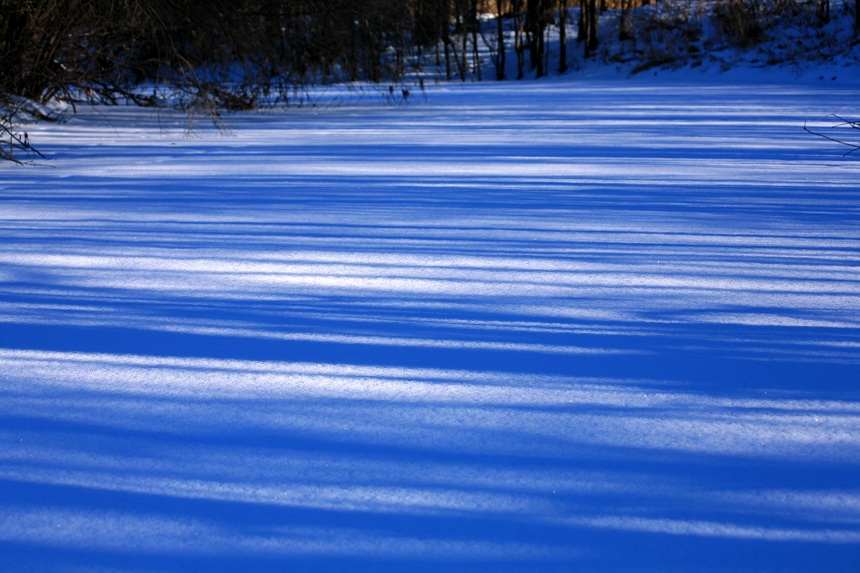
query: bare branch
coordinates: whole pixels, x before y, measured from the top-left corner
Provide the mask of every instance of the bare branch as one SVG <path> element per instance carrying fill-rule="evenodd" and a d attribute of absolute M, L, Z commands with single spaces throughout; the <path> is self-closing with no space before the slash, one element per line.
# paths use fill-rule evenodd
<path fill-rule="evenodd" d="M 851 154 L 860 149 L 860 144 L 851 142 L 819 132 L 813 131 L 807 127 L 806 123 L 804 123 L 804 131 L 813 135 L 820 137 L 838 144 L 850 147 L 851 149 L 844 154 L 843 157 Z M 841 121 L 830 128 L 849 127 L 855 129 L 860 129 L 860 121 L 847 120 L 835 114 L 831 116 Z"/>
<path fill-rule="evenodd" d="M 20 129 L 17 120 L 22 112 L 21 102 L 3 96 L 0 102 L 0 161 L 9 161 L 18 165 L 26 163 L 21 158 L 22 153 L 29 157 L 38 156 L 44 159 L 44 155 L 32 146 L 27 132 Z"/>

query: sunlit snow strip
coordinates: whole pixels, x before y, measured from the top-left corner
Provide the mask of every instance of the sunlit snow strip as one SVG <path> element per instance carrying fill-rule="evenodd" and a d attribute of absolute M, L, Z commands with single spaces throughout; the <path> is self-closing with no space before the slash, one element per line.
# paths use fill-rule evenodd
<path fill-rule="evenodd" d="M 172 326 L 166 326 L 161 328 L 166 331 L 204 335 L 233 336 L 247 338 L 256 338 L 273 340 L 317 342 L 347 344 L 453 349 L 525 352 L 533 352 L 549 354 L 574 354 L 611 355 L 649 354 L 648 351 L 636 349 L 601 348 L 566 345 L 556 345 L 504 342 L 428 339 L 401 337 L 367 336 L 303 333 L 284 333 L 243 329 Z"/>
<path fill-rule="evenodd" d="M 608 516 L 606 517 L 580 517 L 568 519 L 567 523 L 597 528 L 647 532 L 683 536 L 714 537 L 724 537 L 740 539 L 792 542 L 818 542 L 846 544 L 860 543 L 860 532 L 852 529 L 839 530 L 826 528 L 804 529 L 797 528 L 793 529 L 771 526 L 746 525 L 709 521 L 657 518 Z"/>
<path fill-rule="evenodd" d="M 447 260 L 442 267 L 438 258 L 415 261 L 405 266 L 395 258 L 381 267 L 359 263 L 326 265 L 218 262 L 197 260 L 179 261 L 135 257 L 123 258 L 46 256 L 32 257 L 17 256 L 7 262 L 29 269 L 26 273 L 46 273 L 62 285 L 92 290 L 111 289 L 201 297 L 215 293 L 224 298 L 253 298 L 301 293 L 328 292 L 376 293 L 380 295 L 493 296 L 536 298 L 584 298 L 592 305 L 604 299 L 616 299 L 622 290 L 628 299 L 648 291 L 653 306 L 659 291 L 677 299 L 679 307 L 728 303 L 806 309 L 826 307 L 848 311 L 834 316 L 781 316 L 758 313 L 718 313 L 711 311 L 703 315 L 678 314 L 668 319 L 677 321 L 794 326 L 854 327 L 860 322 L 856 300 L 860 295 L 860 285 L 846 268 L 830 269 L 811 267 L 789 281 L 783 273 L 761 278 L 749 278 L 749 270 L 739 276 L 718 274 L 719 267 L 706 267 L 699 273 L 694 266 L 685 272 L 678 267 L 661 267 L 580 265 L 551 271 L 530 269 L 528 264 L 520 271 L 514 261 L 497 260 L 506 270 L 493 269 L 489 260 L 480 261 L 483 267 L 460 267 Z"/>
<path fill-rule="evenodd" d="M 454 540 L 430 535 L 419 537 L 398 537 L 388 532 L 330 527 L 307 528 L 279 526 L 244 529 L 198 518 L 149 515 L 100 509 L 88 511 L 45 507 L 0 513 L 0 541 L 82 550 L 100 550 L 120 552 L 133 552 L 144 555 L 199 556 L 203 555 L 222 556 L 248 555 L 299 556 L 306 555 L 362 557 L 426 558 L 447 559 L 531 559 L 573 557 L 578 552 L 570 548 L 529 543 L 503 543 L 481 540 Z"/>
<path fill-rule="evenodd" d="M 787 248 L 786 255 L 814 255 L 827 261 L 817 265 L 798 261 L 752 261 L 739 265 L 737 261 L 723 260 L 725 252 L 709 261 L 706 257 L 694 258 L 690 261 L 635 259 L 625 264 L 612 259 L 598 261 L 527 257 L 521 254 L 508 256 L 418 255 L 407 252 L 387 255 L 369 252 L 344 253 L 290 249 L 263 254 L 250 252 L 238 259 L 235 253 L 212 249 L 205 258 L 180 255 L 174 251 L 159 252 L 157 248 L 126 247 L 98 255 L 87 254 L 48 247 L 39 252 L 26 252 L 7 249 L 0 253 L 0 262 L 23 268 L 63 270 L 89 269 L 95 271 L 151 271 L 223 274 L 244 274 L 259 276 L 286 274 L 305 275 L 326 274 L 350 276 L 415 277 L 449 276 L 454 278 L 475 276 L 504 277 L 508 273 L 535 273 L 540 277 L 562 274 L 606 276 L 612 279 L 633 271 L 651 275 L 657 270 L 668 275 L 691 274 L 710 278 L 729 274 L 741 281 L 766 277 L 778 284 L 794 284 L 798 286 L 809 280 L 856 287 L 858 276 L 856 268 L 849 263 L 838 265 L 828 259 L 831 253 L 860 248 L 860 240 L 840 242 L 836 237 L 801 241 L 797 247 L 790 247 L 785 240 L 776 241 L 772 250 L 757 244 L 753 252 L 773 256 L 780 254 L 779 248 Z M 570 245 L 605 253 L 607 247 L 617 242 L 623 245 L 633 241 L 646 244 L 627 248 L 631 253 L 640 254 L 650 240 L 660 247 L 684 249 L 689 258 L 692 246 L 735 247 L 741 253 L 749 250 L 751 241 L 758 243 L 760 239 L 740 236 L 735 244 L 724 244 L 724 240 L 701 237 L 687 241 L 672 236 L 670 242 L 661 242 L 660 236 L 578 237 L 573 230 L 556 237 L 544 237 L 537 233 L 530 233 L 520 238 L 526 240 L 566 241 Z M 449 230 L 443 234 L 450 243 L 456 243 Z"/>
<path fill-rule="evenodd" d="M 686 317 L 678 317 L 682 319 L 687 318 L 691 321 L 695 321 L 704 323 L 761 326 L 800 327 L 809 328 L 857 328 L 860 324 L 853 322 L 847 322 L 839 320 L 829 320 L 817 318 L 805 318 L 777 314 L 753 313 L 733 313 L 729 312 L 721 313 L 708 312 Z"/>
<path fill-rule="evenodd" d="M 407 369 L 368 370 L 364 367 L 311 364 L 262 363 L 192 359 L 173 359 L 4 351 L 1 363 L 9 389 L 13 386 L 31 397 L 9 398 L 7 404 L 33 416 L 46 409 L 61 417 L 65 400 L 78 405 L 68 413 L 75 419 L 106 415 L 106 408 L 114 407 L 123 414 L 106 418 L 126 428 L 142 428 L 165 422 L 168 411 L 155 417 L 145 415 L 147 397 L 217 397 L 235 400 L 235 409 L 202 402 L 183 415 L 183 424 L 198 424 L 200 428 L 216 428 L 223 411 L 239 427 L 327 434 L 335 430 L 325 420 L 301 414 L 304 408 L 316 409 L 314 399 L 330 400 L 325 410 L 334 418 L 352 419 L 349 440 L 399 444 L 425 442 L 448 451 L 472 451 L 476 449 L 475 435 L 496 435 L 499 431 L 511 436 L 507 448 L 557 456 L 578 445 L 597 445 L 773 458 L 851 460 L 860 455 L 860 413 L 854 403 L 783 400 L 716 399 L 677 392 L 645 390 L 634 381 L 542 379 L 510 375 L 501 383 L 475 383 L 468 373 L 443 373 L 441 383 L 431 370 L 417 377 Z M 103 399 L 52 397 L 46 390 L 63 387 L 106 393 Z M 278 411 L 262 411 L 257 401 L 268 397 L 291 401 Z M 625 409 L 625 416 L 601 408 L 601 404 Z M 536 405 L 551 408 L 535 410 Z"/>
<path fill-rule="evenodd" d="M 514 466 L 487 470 L 479 458 L 469 463 L 449 459 L 401 460 L 395 465 L 388 458 L 374 459 L 361 453 L 331 452 L 323 459 L 314 451 L 283 448 L 273 453 L 270 447 L 249 445 L 242 449 L 232 446 L 193 452 L 178 444 L 174 451 L 153 455 L 126 456 L 62 449 L 29 443 L 25 447 L 10 448 L 0 455 L 0 478 L 104 490 L 286 506 L 366 510 L 420 514 L 482 509 L 496 513 L 516 512 L 533 516 L 564 513 L 547 502 L 547 496 L 556 493 L 583 495 L 612 495 L 639 499 L 672 498 L 678 506 L 700 507 L 705 502 L 718 501 L 725 512 L 790 513 L 799 518 L 850 526 L 860 518 L 860 490 L 818 489 L 744 489 L 737 491 L 703 490 L 701 484 L 688 483 L 683 479 L 628 470 L 612 472 Z M 347 488 L 342 485 L 343 475 L 354 474 L 359 466 L 363 487 Z M 404 487 L 390 477 L 395 473 L 408 477 L 409 487 Z M 69 469 L 60 472 L 49 469 L 61 462 Z M 217 476 L 217 481 L 206 481 L 203 476 Z"/>
<path fill-rule="evenodd" d="M 17 446 L 0 454 L 0 474 L 7 479 L 117 491 L 131 491 L 192 497 L 252 501 L 265 494 L 272 503 L 299 506 L 301 501 L 289 490 L 294 485 L 303 487 L 307 493 L 310 487 L 329 487 L 346 495 L 342 476 L 362 471 L 353 481 L 362 484 L 407 489 L 393 474 L 401 473 L 415 491 L 429 490 L 426 501 L 447 491 L 448 507 L 453 510 L 464 509 L 452 503 L 460 495 L 472 503 L 494 499 L 504 506 L 493 510 L 499 512 L 522 511 L 545 512 L 549 509 L 543 496 L 553 491 L 569 493 L 688 497 L 699 500 L 702 492 L 690 489 L 683 479 L 631 471 L 593 471 L 563 467 L 494 466 L 490 473 L 483 459 L 405 458 L 394 461 L 387 455 L 375 457 L 360 451 L 331 451 L 321 457 L 317 450 L 252 444 L 241 447 L 232 444 L 205 448 L 177 445 L 169 451 L 155 453 L 146 451 L 133 455 L 79 449 L 75 451 L 21 439 Z M 804 492 L 800 504 L 808 505 L 821 498 L 826 508 L 835 497 L 845 502 L 842 509 L 857 512 L 857 493 Z M 764 506 L 791 505 L 797 494 L 789 491 L 761 499 Z M 436 506 L 433 502 L 421 508 L 392 499 L 392 507 L 413 512 L 430 512 Z M 720 495 L 728 503 L 749 504 L 750 499 Z M 66 471 L 55 471 L 54 464 L 63 461 Z M 318 503 L 311 497 L 304 497 L 304 503 Z M 206 476 L 217 477 L 217 481 L 205 481 Z M 13 432 L 3 436 L 13 441 Z"/>
<path fill-rule="evenodd" d="M 696 393 L 687 393 L 639 386 L 660 381 L 628 379 L 568 377 L 534 374 L 513 374 L 487 371 L 358 365 L 348 364 L 150 356 L 141 355 L 0 349 L 4 385 L 18 379 L 36 389 L 85 382 L 89 388 L 119 394 L 149 393 L 181 396 L 183 387 L 193 391 L 201 390 L 222 395 L 226 392 L 239 396 L 249 396 L 249 391 L 282 393 L 287 390 L 286 382 L 300 381 L 291 388 L 295 392 L 328 392 L 337 394 L 352 386 L 368 398 L 387 388 L 429 399 L 449 401 L 472 397 L 479 401 L 495 394 L 502 404 L 583 403 L 633 407 L 694 406 L 696 410 L 706 411 L 710 408 L 786 411 L 801 413 L 832 412 L 860 416 L 860 404 L 850 401 L 773 398 L 717 397 Z M 373 384 L 376 390 L 369 392 L 365 384 Z M 338 378 L 342 384 L 328 385 Z M 132 382 L 148 382 L 139 387 Z M 383 391 L 378 397 L 385 399 L 387 394 Z"/>

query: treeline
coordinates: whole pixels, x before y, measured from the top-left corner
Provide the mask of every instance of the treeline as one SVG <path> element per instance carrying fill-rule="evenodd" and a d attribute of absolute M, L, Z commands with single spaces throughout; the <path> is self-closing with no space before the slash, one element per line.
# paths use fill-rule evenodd
<path fill-rule="evenodd" d="M 832 1 L 855 11 L 855 35 L 857 31 L 857 0 L 663 0 L 657 9 L 639 10 L 648 0 L 0 0 L 0 105 L 21 98 L 42 103 L 53 99 L 111 101 L 126 98 L 143 105 L 158 105 L 158 87 L 167 88 L 174 101 L 189 108 L 238 109 L 255 107 L 262 100 L 287 103 L 301 87 L 318 82 L 352 81 L 397 82 L 412 72 L 432 68 L 443 78 L 482 79 L 479 52 L 490 55 L 496 79 L 506 79 L 511 69 L 520 78 L 531 71 L 539 77 L 550 72 L 547 30 L 553 29 L 558 71 L 564 72 L 568 61 L 568 30 L 576 30 L 575 37 L 586 58 L 598 48 L 598 15 L 608 10 L 614 13 L 618 38 L 636 43 L 636 12 L 655 15 L 644 24 L 649 39 L 664 26 L 664 44 L 679 43 L 671 34 L 690 25 L 695 7 L 706 7 L 728 34 L 745 40 L 758 34 L 769 13 L 789 13 L 802 8 L 822 22 L 828 18 Z M 148 93 L 140 86 L 153 86 L 154 92 Z M 684 29 L 685 37 L 697 34 Z"/>
<path fill-rule="evenodd" d="M 109 100 L 125 96 L 144 104 L 155 103 L 154 97 L 140 92 L 142 83 L 173 88 L 195 105 L 215 104 L 226 107 L 251 107 L 259 97 L 272 94 L 287 98 L 292 88 L 328 78 L 381 81 L 396 78 L 404 72 L 405 52 L 414 34 L 407 2 L 391 0 L 0 0 L 0 92 L 39 101 L 60 97 L 70 100 L 85 97 Z"/>
<path fill-rule="evenodd" d="M 127 97 L 141 104 L 156 104 L 157 97 L 140 91 L 140 85 L 166 86 L 187 105 L 250 108 L 262 98 L 272 101 L 288 100 L 297 88 L 316 82 L 347 81 L 397 82 L 412 70 L 431 66 L 447 79 L 481 75 L 479 51 L 486 47 L 495 67 L 495 79 L 506 79 L 508 69 L 515 69 L 517 78 L 533 70 L 538 77 L 549 72 L 547 29 L 557 30 L 558 68 L 563 73 L 568 59 L 567 29 L 577 29 L 576 37 L 586 58 L 598 47 L 598 14 L 610 8 L 617 14 L 619 39 L 633 37 L 630 14 L 650 0 L 0 0 L 0 93 L 42 102 L 56 98 L 110 100 Z M 822 18 L 826 18 L 832 0 L 674 0 L 675 5 L 708 5 L 745 35 L 767 7 L 818 6 Z M 508 65 L 508 53 L 516 58 L 516 65 Z"/>
<path fill-rule="evenodd" d="M 506 79 L 507 52 L 515 53 L 517 78 L 534 69 L 538 77 L 548 72 L 546 30 L 553 25 L 559 28 L 562 70 L 566 59 L 568 16 L 575 5 L 580 7 L 578 25 L 587 56 L 597 45 L 597 13 L 613 6 L 625 13 L 651 0 L 0 0 L 0 93 L 40 101 L 83 98 L 109 100 L 128 97 L 142 104 L 156 104 L 156 98 L 139 92 L 144 83 L 167 87 L 184 96 L 184 105 L 235 108 L 253 107 L 261 97 L 289 98 L 296 88 L 316 82 L 349 81 L 396 82 L 413 69 L 431 66 L 448 79 L 466 79 L 473 70 L 480 76 L 479 50 L 486 45 L 495 64 L 495 79 Z"/>
<path fill-rule="evenodd" d="M 538 38 L 557 7 L 557 0 L 492 0 L 492 8 L 481 0 L 0 0 L 0 93 L 37 101 L 130 98 L 142 104 L 156 104 L 156 97 L 141 92 L 140 85 L 164 86 L 185 97 L 187 105 L 216 105 L 229 108 L 252 108 L 261 97 L 287 99 L 296 88 L 316 82 L 365 80 L 375 82 L 397 82 L 412 68 L 422 66 L 428 57 L 445 68 L 447 77 L 464 77 L 472 55 L 477 54 L 482 13 L 493 9 L 499 14 L 516 14 L 535 61 L 539 62 Z"/>

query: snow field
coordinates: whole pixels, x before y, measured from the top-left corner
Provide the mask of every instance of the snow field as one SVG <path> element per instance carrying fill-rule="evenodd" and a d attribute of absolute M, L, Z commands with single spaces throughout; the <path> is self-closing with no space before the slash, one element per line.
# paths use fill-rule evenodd
<path fill-rule="evenodd" d="M 155 117 L 131 107 L 88 110 L 58 126 L 32 125 L 30 137 L 51 160 L 39 166 L 0 170 L 0 555 L 0 565 L 15 571 L 571 571 L 855 571 L 860 564 L 860 266 L 858 166 L 833 145 L 803 132 L 803 123 L 827 129 L 830 113 L 849 115 L 856 104 L 856 85 L 785 77 L 774 83 L 669 76 L 662 78 L 568 80 L 438 87 L 423 101 L 391 109 L 368 95 L 338 94 L 336 105 L 229 116 L 226 136 L 201 125 L 194 137 L 183 137 L 182 118 L 161 115 L 162 130 L 146 127 Z"/>

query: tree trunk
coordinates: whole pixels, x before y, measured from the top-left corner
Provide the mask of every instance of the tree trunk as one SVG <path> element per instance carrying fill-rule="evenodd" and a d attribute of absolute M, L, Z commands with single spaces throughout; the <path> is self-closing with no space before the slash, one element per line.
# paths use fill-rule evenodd
<path fill-rule="evenodd" d="M 468 68 L 468 46 L 469 36 L 468 27 L 466 23 L 466 16 L 464 13 L 461 20 L 462 24 L 461 30 L 462 36 L 462 59 L 460 69 L 460 73 L 461 81 L 465 81 Z"/>
<path fill-rule="evenodd" d="M 540 37 L 538 18 L 539 20 L 539 10 L 540 0 L 526 0 L 526 26 L 530 65 L 532 70 L 538 69 L 538 76 L 541 76 L 541 54 L 539 50 L 539 35 Z"/>
<path fill-rule="evenodd" d="M 586 40 L 587 32 L 586 22 L 587 6 L 587 0 L 579 0 L 580 7 L 578 23 L 577 40 L 579 42 L 583 42 Z"/>
<path fill-rule="evenodd" d="M 621 8 L 619 31 L 619 40 L 623 41 L 631 39 L 629 19 L 629 13 L 632 6 L 632 0 L 620 0 Z"/>
<path fill-rule="evenodd" d="M 478 10 L 478 0 L 471 0 L 469 8 L 469 25 L 471 32 L 472 39 L 473 59 L 477 81 L 482 81 L 482 73 L 478 41 L 479 31 Z"/>
<path fill-rule="evenodd" d="M 450 12 L 446 9 L 443 13 L 443 19 L 441 20 L 442 32 L 442 40 L 444 48 L 444 53 L 446 77 L 446 81 L 450 81 L 452 78 L 451 55 L 450 27 L 449 20 Z"/>
<path fill-rule="evenodd" d="M 598 29 L 598 21 L 597 0 L 588 0 L 589 7 L 587 49 L 589 55 L 593 54 L 596 50 L 598 46 L 598 37 L 597 33 Z"/>
<path fill-rule="evenodd" d="M 504 36 L 503 14 L 504 10 L 504 0 L 496 0 L 497 12 L 497 47 L 496 70 L 496 79 L 500 81 L 506 79 L 505 71 L 506 63 L 506 58 Z"/>
<path fill-rule="evenodd" d="M 559 73 L 565 73 L 568 68 L 566 61 L 567 61 L 566 37 L 566 29 L 568 17 L 568 0 L 561 0 L 561 3 L 559 17 Z"/>
<path fill-rule="evenodd" d="M 517 61 L 517 79 L 522 79 L 524 75 L 524 57 L 523 34 L 522 9 L 522 0 L 513 0 L 512 7 L 514 14 L 515 36 L 515 49 Z"/>
<path fill-rule="evenodd" d="M 860 37 L 860 0 L 855 0 L 855 14 L 854 27 L 853 31 L 855 37 Z"/>

